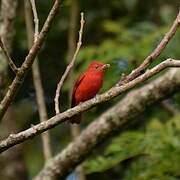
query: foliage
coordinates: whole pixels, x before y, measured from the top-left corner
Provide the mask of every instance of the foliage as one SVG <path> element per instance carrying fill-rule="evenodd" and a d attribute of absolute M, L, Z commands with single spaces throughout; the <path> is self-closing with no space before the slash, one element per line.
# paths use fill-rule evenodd
<path fill-rule="evenodd" d="M 108 145 L 103 154 L 93 159 L 86 161 L 85 165 L 86 173 L 101 172 L 111 168 L 128 159 L 131 160 L 129 164 L 127 169 L 124 171 L 124 175 L 123 179 L 126 180 L 136 179 L 140 180 L 155 179 L 173 179 L 177 179 L 180 175 L 179 168 L 180 170 L 180 124 L 179 120 L 180 116 L 179 115 L 165 123 L 160 121 L 157 119 L 152 119 L 146 128 L 145 132 L 136 130 L 129 131 L 125 132 L 112 140 L 112 142 Z"/>

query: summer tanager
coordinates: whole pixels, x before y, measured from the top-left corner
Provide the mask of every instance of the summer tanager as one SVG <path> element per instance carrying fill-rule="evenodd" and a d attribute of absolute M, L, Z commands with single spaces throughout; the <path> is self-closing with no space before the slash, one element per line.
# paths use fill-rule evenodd
<path fill-rule="evenodd" d="M 81 75 L 80 76 L 75 83 L 74 87 L 73 88 L 72 96 L 71 107 L 73 107 L 79 104 L 80 103 L 90 99 L 94 97 L 98 92 L 102 86 L 103 82 L 104 75 L 104 71 L 110 66 L 109 64 L 105 64 L 101 62 L 93 61 L 89 66 L 87 70 Z M 74 116 L 69 119 L 71 123 L 74 123 L 79 124 L 81 121 L 81 113 L 79 114 Z"/>

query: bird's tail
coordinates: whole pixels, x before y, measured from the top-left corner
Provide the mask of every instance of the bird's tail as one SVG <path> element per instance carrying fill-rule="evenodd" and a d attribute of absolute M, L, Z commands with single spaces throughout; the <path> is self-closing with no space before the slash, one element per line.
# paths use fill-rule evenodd
<path fill-rule="evenodd" d="M 82 114 L 80 113 L 76 115 L 75 115 L 70 118 L 69 117 L 69 122 L 72 124 L 80 124 L 82 118 Z"/>

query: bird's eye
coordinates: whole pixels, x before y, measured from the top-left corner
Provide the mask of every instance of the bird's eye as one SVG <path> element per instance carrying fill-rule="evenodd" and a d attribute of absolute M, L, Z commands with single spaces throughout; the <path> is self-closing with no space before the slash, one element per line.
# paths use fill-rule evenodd
<path fill-rule="evenodd" d="M 97 70 L 99 66 L 95 66 L 95 67 Z"/>

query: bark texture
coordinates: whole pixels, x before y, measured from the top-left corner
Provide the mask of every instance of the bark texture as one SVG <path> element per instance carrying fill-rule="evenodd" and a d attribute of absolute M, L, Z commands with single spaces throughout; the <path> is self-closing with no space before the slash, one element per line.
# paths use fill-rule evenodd
<path fill-rule="evenodd" d="M 39 64 L 38 57 L 36 57 L 34 62 L 32 66 L 32 69 L 33 81 L 36 94 L 36 102 L 38 107 L 39 117 L 41 122 L 45 121 L 49 118 L 48 117 L 44 96 L 44 92 L 41 75 Z M 28 44 L 29 50 L 33 44 L 33 38 L 35 43 L 38 33 L 38 29 L 39 23 L 38 17 L 35 18 L 35 15 L 34 15 L 35 29 L 36 31 L 33 30 L 33 24 L 32 26 L 33 18 L 33 17 L 31 10 L 31 6 L 29 1 L 25 0 L 25 13 L 27 34 Z M 45 162 L 46 162 L 52 157 L 52 153 L 50 137 L 50 132 L 48 131 L 44 133 L 43 132 L 42 137 L 43 150 L 44 156 Z M 34 3 L 35 6 L 35 1 L 33 1 Z M 35 14 L 38 12 L 34 13 L 33 14 Z M 33 37 L 34 34 L 34 39 Z M 36 11 L 36 7 L 35 10 Z"/>
<path fill-rule="evenodd" d="M 12 180 L 10 179 L 17 180 L 26 180 L 28 177 L 27 171 L 23 156 L 22 145 L 13 148 L 9 151 L 0 156 L 0 179 L 7 180 Z M 11 53 L 12 47 L 12 43 L 15 32 L 14 23 L 16 15 L 17 0 L 2 0 L 1 2 L 0 13 L 0 36 L 2 39 L 6 47 L 8 52 Z M 0 134 L 2 139 L 2 134 L 8 134 L 14 132 L 14 133 L 18 131 L 18 129 L 16 125 L 16 116 L 12 106 L 10 107 L 7 112 L 5 118 L 3 123 L 2 121 L 1 132 Z M 7 72 L 8 68 L 8 62 L 4 56 L 4 55 L 1 49 L 0 50 L 0 97 L 4 96 L 4 91 L 6 87 L 6 81 L 8 80 L 8 76 Z"/>
<path fill-rule="evenodd" d="M 14 29 L 14 22 L 16 14 L 16 12 L 17 0 L 3 0 L 1 1 L 0 14 L 0 36 L 4 42 L 9 53 L 10 51 L 11 53 L 11 49 L 13 37 L 15 32 Z M 0 49 L 0 99 L 2 98 L 4 89 L 5 88 L 6 80 L 5 76 L 7 75 L 7 71 L 8 63 L 4 57 L 4 55 L 1 48 Z M 12 33 L 9 33 L 10 32 Z"/>
<path fill-rule="evenodd" d="M 131 92 L 127 94 L 125 98 L 112 108 L 106 112 L 98 118 L 85 129 L 78 138 L 71 143 L 62 152 L 55 156 L 51 162 L 47 165 L 44 168 L 34 179 L 37 180 L 48 179 L 62 179 L 87 157 L 97 145 L 101 143 L 107 139 L 113 132 L 121 129 L 123 125 L 129 123 L 146 109 L 159 101 L 176 92 L 180 89 L 180 71 L 176 69 L 169 71 L 161 77 L 151 82 L 139 89 Z"/>

